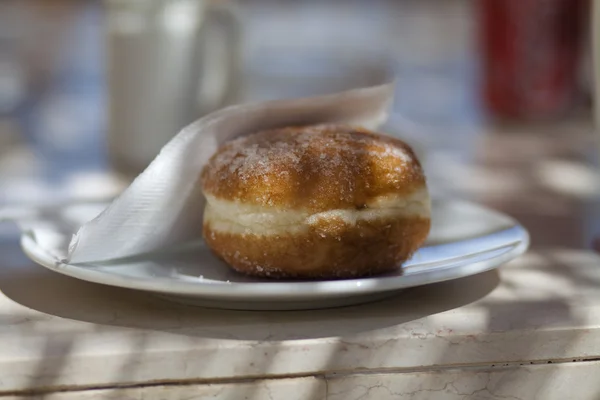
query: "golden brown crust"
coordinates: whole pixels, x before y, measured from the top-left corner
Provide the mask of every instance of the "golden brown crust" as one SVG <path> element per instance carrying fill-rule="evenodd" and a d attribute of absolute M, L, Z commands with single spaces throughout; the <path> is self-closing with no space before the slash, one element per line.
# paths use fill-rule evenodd
<path fill-rule="evenodd" d="M 373 133 L 364 129 L 338 125 L 301 126 L 261 132 L 226 143 L 211 159 L 202 172 L 203 189 L 209 201 L 203 228 L 206 242 L 217 254 L 235 269 L 245 274 L 273 278 L 348 278 L 372 275 L 395 269 L 418 249 L 427 237 L 430 227 L 428 198 L 422 169 L 412 150 L 403 141 Z"/>
<path fill-rule="evenodd" d="M 423 187 L 425 180 L 420 164 L 409 146 L 397 139 L 376 134 L 365 129 L 339 125 L 321 125 L 315 126 L 284 128 L 261 132 L 232 141 L 224 145 L 210 160 L 202 173 L 203 190 L 217 198 L 240 201 L 249 204 L 290 209 L 300 208 L 314 212 L 324 211 L 333 209 L 362 208 L 369 199 L 378 196 L 393 194 L 405 195 Z"/>
<path fill-rule="evenodd" d="M 421 246 L 428 234 L 430 226 L 430 219 L 418 217 L 406 217 L 399 219 L 389 220 L 383 219 L 368 221 L 361 221 L 355 225 L 340 225 L 333 231 L 330 226 L 324 227 L 315 226 L 308 232 L 300 234 L 288 234 L 272 236 L 262 236 L 251 234 L 236 234 L 220 232 L 212 229 L 210 224 L 204 223 L 204 238 L 217 255 L 239 272 L 254 276 L 273 278 L 304 278 L 339 279 L 373 275 L 393 270 L 406 260 Z"/>

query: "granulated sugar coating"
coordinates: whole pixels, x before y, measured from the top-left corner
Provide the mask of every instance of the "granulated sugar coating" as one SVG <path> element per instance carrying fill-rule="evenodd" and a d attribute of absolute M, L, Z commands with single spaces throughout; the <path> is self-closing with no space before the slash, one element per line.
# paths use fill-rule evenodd
<path fill-rule="evenodd" d="M 370 132 L 364 129 L 337 124 L 286 128 L 261 132 L 226 143 L 209 161 L 202 173 L 203 187 L 207 202 L 203 225 L 203 234 L 207 244 L 217 255 L 239 272 L 267 278 L 337 279 L 371 275 L 392 270 L 411 256 L 426 238 L 430 227 L 429 198 L 422 170 L 411 149 L 400 140 Z"/>
<path fill-rule="evenodd" d="M 338 125 L 318 125 L 307 127 L 292 127 L 260 132 L 234 140 L 226 144 L 212 157 L 202 173 L 204 191 L 218 198 L 262 206 L 290 209 L 302 209 L 313 212 L 317 212 L 335 209 L 365 209 L 368 200 L 378 196 L 393 195 L 406 195 L 422 187 L 425 181 L 420 165 L 411 149 L 400 140 L 377 134 L 361 128 Z"/>

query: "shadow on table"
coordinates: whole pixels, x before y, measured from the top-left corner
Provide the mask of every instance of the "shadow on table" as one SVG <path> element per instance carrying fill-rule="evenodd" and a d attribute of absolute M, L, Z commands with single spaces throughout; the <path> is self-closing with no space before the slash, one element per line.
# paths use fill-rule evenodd
<path fill-rule="evenodd" d="M 176 304 L 144 293 L 82 281 L 52 272 L 34 264 L 19 252 L 17 246 L 11 246 L 11 263 L 0 265 L 0 291 L 13 302 L 46 315 L 22 311 L 22 315 L 10 312 L 0 316 L 0 335 L 21 335 L 43 344 L 37 365 L 27 372 L 27 389 L 44 390 L 64 383 L 73 350 L 80 340 L 88 340 L 95 330 L 100 334 L 115 332 L 129 345 L 127 355 L 114 375 L 114 381 L 136 383 L 144 380 L 136 372 L 136 366 L 149 350 L 148 343 L 153 331 L 178 335 L 195 340 L 224 339 L 230 341 L 244 341 L 253 346 L 264 346 L 265 355 L 251 360 L 237 360 L 252 365 L 256 376 L 267 373 L 278 354 L 278 342 L 296 340 L 301 344 L 304 339 L 333 338 L 337 347 L 329 354 L 324 354 L 325 361 L 330 357 L 333 369 L 337 353 L 344 352 L 342 338 L 350 338 L 363 333 L 392 327 L 466 305 L 482 298 L 495 289 L 499 282 L 497 272 L 489 272 L 461 279 L 406 290 L 395 297 L 369 304 L 335 309 L 279 312 L 233 311 L 200 308 Z M 195 364 L 186 374 L 192 379 L 199 379 L 206 375 L 206 368 L 213 363 L 222 363 L 223 353 L 216 350 L 209 353 L 204 351 L 201 365 Z M 60 322 L 56 317 L 96 324 L 92 326 L 75 324 L 71 321 Z M 0 386 L 0 391 L 14 389 Z M 145 331 L 135 331 L 127 328 L 137 328 Z M 102 382 L 88 382 L 95 385 Z M 323 367 L 328 370 L 328 362 Z"/>
<path fill-rule="evenodd" d="M 318 363 L 323 372 L 340 370 L 340 366 L 352 364 L 358 368 L 385 364 L 385 357 L 398 357 L 397 345 L 386 342 L 376 348 L 356 349 L 362 356 L 352 361 L 346 351 L 348 346 L 360 346 L 360 336 L 368 332 L 380 331 L 382 340 L 388 335 L 417 333 L 416 339 L 420 339 L 418 331 L 428 332 L 433 328 L 444 328 L 439 321 L 432 326 L 424 318 L 471 304 L 469 310 L 485 309 L 488 325 L 477 329 L 491 335 L 508 330 L 525 332 L 548 326 L 548 341 L 568 352 L 568 348 L 584 333 L 574 331 L 571 336 L 553 337 L 552 333 L 578 321 L 568 301 L 558 293 L 554 299 L 513 301 L 486 298 L 500 283 L 499 274 L 494 271 L 451 281 L 406 290 L 393 298 L 364 305 L 324 310 L 273 312 L 259 312 L 216 310 L 179 305 L 143 293 L 86 282 L 57 274 L 33 264 L 23 256 L 14 268 L 0 266 L 0 290 L 12 301 L 47 315 L 33 314 L 33 320 L 23 311 L 23 318 L 13 314 L 0 316 L 0 324 L 25 335 L 43 337 L 47 341 L 37 369 L 30 372 L 32 388 L 47 387 L 58 381 L 58 371 L 69 363 L 70 354 L 80 338 L 96 331 L 101 333 L 114 332 L 129 340 L 128 355 L 115 375 L 122 382 L 141 382 L 135 367 L 149 350 L 149 342 L 153 331 L 177 335 L 194 340 L 222 339 L 233 342 L 247 342 L 253 346 L 264 346 L 265 354 L 255 359 L 243 361 L 253 365 L 257 376 L 268 372 L 278 356 L 278 344 L 284 341 L 297 341 L 299 351 L 306 339 L 329 338 L 336 343 Z M 561 268 L 559 256 L 549 254 L 539 258 L 539 265 L 530 259 L 521 274 L 507 274 L 501 288 L 507 296 L 528 286 L 518 284 L 528 279 L 535 284 L 536 274 L 546 271 L 554 278 L 568 283 L 570 288 L 598 286 L 600 282 L 574 269 Z M 453 364 L 461 351 L 470 351 L 484 363 L 488 361 L 480 354 L 503 354 L 502 341 L 486 344 L 485 339 L 473 346 L 467 342 L 481 340 L 476 337 L 454 338 L 446 332 L 441 332 L 436 349 L 423 349 L 423 361 L 428 365 Z M 543 344 L 532 342 L 531 336 L 524 335 L 515 339 L 503 358 L 511 362 L 531 360 Z M 196 364 L 187 372 L 190 380 L 205 377 L 206 365 L 213 363 L 222 364 L 223 353 L 216 350 L 208 355 L 205 351 L 202 366 Z M 73 324 L 63 333 L 52 334 L 44 329 L 45 319 L 57 321 L 56 317 L 96 324 L 92 326 Z M 489 391 L 497 393 L 511 388 L 501 380 L 490 384 Z M 407 329 L 393 330 L 402 323 Z M 580 260 L 588 264 L 596 260 Z"/>
<path fill-rule="evenodd" d="M 479 396 L 494 398 L 552 398 L 558 373 L 556 368 L 539 368 L 540 364 L 568 363 L 598 358 L 597 349 L 591 343 L 597 342 L 595 329 L 588 329 L 590 323 L 585 314 L 596 304 L 598 296 L 594 295 L 600 287 L 599 256 L 591 252 L 572 249 L 545 248 L 540 251 L 531 251 L 505 269 L 500 269 L 502 279 L 498 292 L 491 298 L 485 298 L 472 307 L 483 309 L 487 316 L 487 323 L 482 335 L 464 337 L 456 346 L 447 346 L 438 356 L 441 363 L 450 363 L 461 351 L 477 349 L 477 346 L 469 346 L 467 342 L 480 342 L 481 346 L 472 356 L 474 363 L 480 364 L 479 368 L 467 373 L 461 378 L 482 384 L 475 390 Z M 423 386 L 426 390 L 428 384 L 439 383 L 435 372 L 427 372 L 423 378 Z M 447 385 L 459 394 L 450 380 Z M 531 370 L 533 364 L 539 365 Z"/>
<path fill-rule="evenodd" d="M 486 296 L 499 284 L 498 275 L 494 271 L 460 279 L 406 290 L 393 298 L 357 306 L 320 310 L 292 311 L 235 311 L 211 309 L 175 304 L 145 293 L 91 283 L 60 275 L 34 265 L 28 265 L 16 273 L 4 274 L 0 280 L 0 290 L 13 301 L 40 312 L 64 318 L 105 325 L 173 332 L 193 336 L 222 339 L 260 341 L 272 341 L 346 336 L 393 326 L 466 305 Z"/>

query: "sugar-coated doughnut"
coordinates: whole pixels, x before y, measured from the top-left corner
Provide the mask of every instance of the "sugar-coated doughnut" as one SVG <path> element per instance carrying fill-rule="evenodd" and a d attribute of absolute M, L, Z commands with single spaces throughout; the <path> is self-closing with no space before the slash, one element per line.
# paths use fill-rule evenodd
<path fill-rule="evenodd" d="M 348 278 L 366 276 L 393 270 L 410 257 L 424 242 L 430 230 L 430 201 L 422 168 L 410 147 L 402 141 L 360 128 L 342 125 L 316 125 L 301 127 L 291 127 L 260 132 L 228 142 L 216 152 L 202 171 L 202 186 L 207 201 L 204 217 L 203 234 L 207 243 L 213 251 L 236 270 L 249 275 L 274 278 Z"/>

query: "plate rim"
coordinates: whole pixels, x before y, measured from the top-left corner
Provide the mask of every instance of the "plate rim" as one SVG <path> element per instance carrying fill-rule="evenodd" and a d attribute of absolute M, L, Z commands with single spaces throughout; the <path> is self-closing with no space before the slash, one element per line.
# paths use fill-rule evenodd
<path fill-rule="evenodd" d="M 84 281 L 129 289 L 179 296 L 188 296 L 228 300 L 238 300 L 243 297 L 259 300 L 277 299 L 282 300 L 288 298 L 293 300 L 310 298 L 314 296 L 321 298 L 346 296 L 393 291 L 466 277 L 495 269 L 527 251 L 530 243 L 530 236 L 527 230 L 513 218 L 505 214 L 470 201 L 455 199 L 446 199 L 446 201 L 457 202 L 496 214 L 513 223 L 513 228 L 519 229 L 522 240 L 507 251 L 490 259 L 478 261 L 457 267 L 438 270 L 435 276 L 424 280 L 422 274 L 372 277 L 338 280 L 287 282 L 235 282 L 179 281 L 157 278 L 137 278 L 108 273 L 57 261 L 36 243 L 30 235 L 23 233 L 20 240 L 22 250 L 34 262 L 52 271 Z"/>

